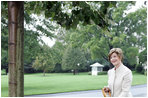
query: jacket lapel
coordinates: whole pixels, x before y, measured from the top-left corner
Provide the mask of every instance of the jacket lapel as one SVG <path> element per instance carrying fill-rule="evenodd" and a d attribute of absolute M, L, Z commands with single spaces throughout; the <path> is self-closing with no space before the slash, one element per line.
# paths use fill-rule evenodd
<path fill-rule="evenodd" d="M 111 81 L 112 85 L 111 84 L 112 88 L 111 86 L 112 96 L 113 96 L 114 91 L 113 93 L 114 86 L 115 74 L 115 70 L 113 68 L 112 75 L 112 83 Z"/>

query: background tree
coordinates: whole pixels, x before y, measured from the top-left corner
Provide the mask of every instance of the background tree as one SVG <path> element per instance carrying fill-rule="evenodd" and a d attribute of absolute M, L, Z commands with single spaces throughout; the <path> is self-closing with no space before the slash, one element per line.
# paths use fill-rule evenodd
<path fill-rule="evenodd" d="M 148 49 L 145 49 L 145 50 L 139 53 L 139 63 L 141 64 L 146 62 L 147 60 L 147 51 L 146 50 Z"/>
<path fill-rule="evenodd" d="M 116 35 L 117 34 L 119 35 L 121 32 L 122 34 L 122 38 L 124 38 L 124 41 L 120 40 L 120 38 L 118 38 L 121 42 L 122 47 L 125 52 L 125 63 L 127 62 L 128 67 L 129 65 L 133 67 L 134 68 L 136 67 L 137 63 L 137 61 L 133 62 L 132 59 L 135 60 L 133 59 L 137 60 L 136 56 L 138 56 L 141 51 L 146 49 L 147 46 L 146 45 L 147 41 L 146 43 L 146 24 L 147 26 L 146 19 L 146 9 L 147 8 L 143 7 L 139 9 L 134 12 L 126 14 L 124 11 L 123 16 L 123 18 L 116 24 L 118 24 L 117 28 L 115 25 L 115 29 L 112 29 L 115 31 L 117 29 Z M 123 2 L 119 2 L 119 6 L 121 4 L 122 6 Z M 115 21 L 119 21 L 117 19 L 119 18 L 114 18 Z M 128 56 L 132 54 L 135 56 L 130 56 Z M 131 60 L 129 60 L 129 57 L 130 57 Z M 130 8 L 129 6 L 128 8 Z M 116 15 L 115 13 L 114 15 Z M 134 52 L 136 53 L 133 53 Z"/>
<path fill-rule="evenodd" d="M 53 54 L 51 48 L 47 47 L 49 46 L 43 45 L 43 47 L 41 51 L 42 53 L 39 54 L 36 58 L 34 62 L 32 67 L 36 69 L 37 70 L 42 70 L 43 72 L 44 77 L 46 75 L 44 74 L 48 71 L 49 71 L 53 70 L 54 66 L 53 57 L 52 58 Z"/>
<path fill-rule="evenodd" d="M 2 42 L 1 47 L 1 69 L 5 69 L 6 70 L 6 74 L 7 74 L 8 66 L 8 24 L 7 26 L 8 22 L 8 16 L 7 12 L 8 12 L 6 8 L 8 8 L 7 3 L 6 2 L 2 2 L 1 7 L 2 11 L 1 9 L 2 16 L 1 14 L 1 44 Z"/>
<path fill-rule="evenodd" d="M 78 70 L 85 69 L 86 69 L 86 65 L 84 64 L 86 64 L 86 60 L 84 55 L 80 48 L 74 48 L 70 45 L 66 50 L 63 56 L 62 62 L 62 66 L 63 70 L 71 70 L 69 71 L 73 70 L 73 74 L 75 75 L 76 74 Z"/>
<path fill-rule="evenodd" d="M 114 9 L 111 15 L 113 17 L 114 23 L 108 27 L 110 31 L 111 32 L 107 32 L 107 31 L 102 29 L 95 25 L 88 25 L 84 26 L 79 24 L 78 27 L 78 29 L 71 29 L 68 31 L 66 31 L 64 40 L 66 44 L 71 44 L 75 47 L 80 47 L 84 49 L 85 50 L 89 50 L 91 54 L 91 58 L 94 60 L 99 58 L 100 59 L 104 59 L 104 63 L 107 64 L 108 60 L 107 56 L 110 49 L 114 47 L 119 47 L 123 49 L 124 53 L 124 61 L 123 61 L 125 65 L 133 69 L 136 67 L 137 63 L 137 57 L 142 49 L 143 50 L 145 51 L 146 47 L 146 9 L 145 7 L 141 8 L 136 11 L 125 15 L 125 12 L 126 10 L 131 8 L 132 4 L 132 2 L 117 2 L 118 8 Z M 129 25 L 127 28 L 127 24 Z"/>
<path fill-rule="evenodd" d="M 52 56 L 55 63 L 54 73 L 55 72 L 62 72 L 62 66 L 61 68 L 62 62 L 62 58 L 65 50 L 65 46 L 62 44 L 63 43 L 57 40 L 52 48 L 53 52 L 53 56 Z"/>

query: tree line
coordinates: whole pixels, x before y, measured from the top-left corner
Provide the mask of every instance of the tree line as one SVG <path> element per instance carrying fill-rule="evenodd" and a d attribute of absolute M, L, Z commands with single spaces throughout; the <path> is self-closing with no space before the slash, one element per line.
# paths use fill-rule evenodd
<path fill-rule="evenodd" d="M 124 59 L 123 63 L 130 68 L 137 71 L 142 72 L 143 70 L 142 66 L 147 60 L 147 39 L 146 35 L 147 17 L 147 8 L 143 7 L 131 13 L 127 14 L 124 12 L 136 3 L 135 2 L 123 1 L 118 2 L 25 2 L 24 20 L 25 24 L 24 33 L 24 69 L 26 73 L 39 71 L 44 73 L 49 72 L 72 72 L 75 74 L 79 71 L 90 71 L 90 64 L 98 62 L 105 65 L 104 70 L 108 70 L 111 64 L 108 61 L 108 53 L 111 48 L 116 47 L 120 47 L 124 52 Z M 1 24 L 1 44 L 2 42 L 1 51 L 2 54 L 1 59 L 1 68 L 7 71 L 8 65 L 8 21 L 7 2 L 3 1 L 1 7 L 2 11 Z M 57 39 L 53 47 L 46 45 L 41 38 L 41 36 L 45 36 Z M 39 18 L 31 17 L 35 14 L 39 16 L 44 13 L 43 17 Z M 38 18 L 41 24 L 37 24 Z M 51 32 L 59 32 L 56 34 Z"/>

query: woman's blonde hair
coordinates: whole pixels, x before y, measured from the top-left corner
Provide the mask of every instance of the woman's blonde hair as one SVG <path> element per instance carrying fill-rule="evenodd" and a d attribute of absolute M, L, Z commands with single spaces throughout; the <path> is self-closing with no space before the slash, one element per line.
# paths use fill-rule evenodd
<path fill-rule="evenodd" d="M 121 60 L 123 59 L 123 54 L 122 49 L 118 48 L 112 48 L 109 53 L 108 56 L 109 62 L 110 60 L 110 58 L 113 53 L 116 53 Z"/>

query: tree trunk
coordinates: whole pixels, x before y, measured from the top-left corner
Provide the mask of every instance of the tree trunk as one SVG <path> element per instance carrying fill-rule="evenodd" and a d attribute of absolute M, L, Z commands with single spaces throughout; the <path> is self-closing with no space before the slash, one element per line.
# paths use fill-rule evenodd
<path fill-rule="evenodd" d="M 43 76 L 45 76 L 45 69 L 43 72 Z"/>
<path fill-rule="evenodd" d="M 9 56 L 8 54 L 9 62 L 9 92 L 9 96 L 12 97 L 23 97 L 24 95 L 24 74 L 23 57 L 23 47 L 24 37 L 23 39 L 24 33 L 24 2 L 21 2 L 11 1 L 9 2 L 8 3 L 8 17 L 9 37 L 8 46 Z"/>
<path fill-rule="evenodd" d="M 8 68 L 5 69 L 6 74 L 6 76 L 8 72 Z"/>
<path fill-rule="evenodd" d="M 77 71 L 79 70 L 75 69 L 74 68 L 73 75 L 75 75 L 79 72 Z"/>

